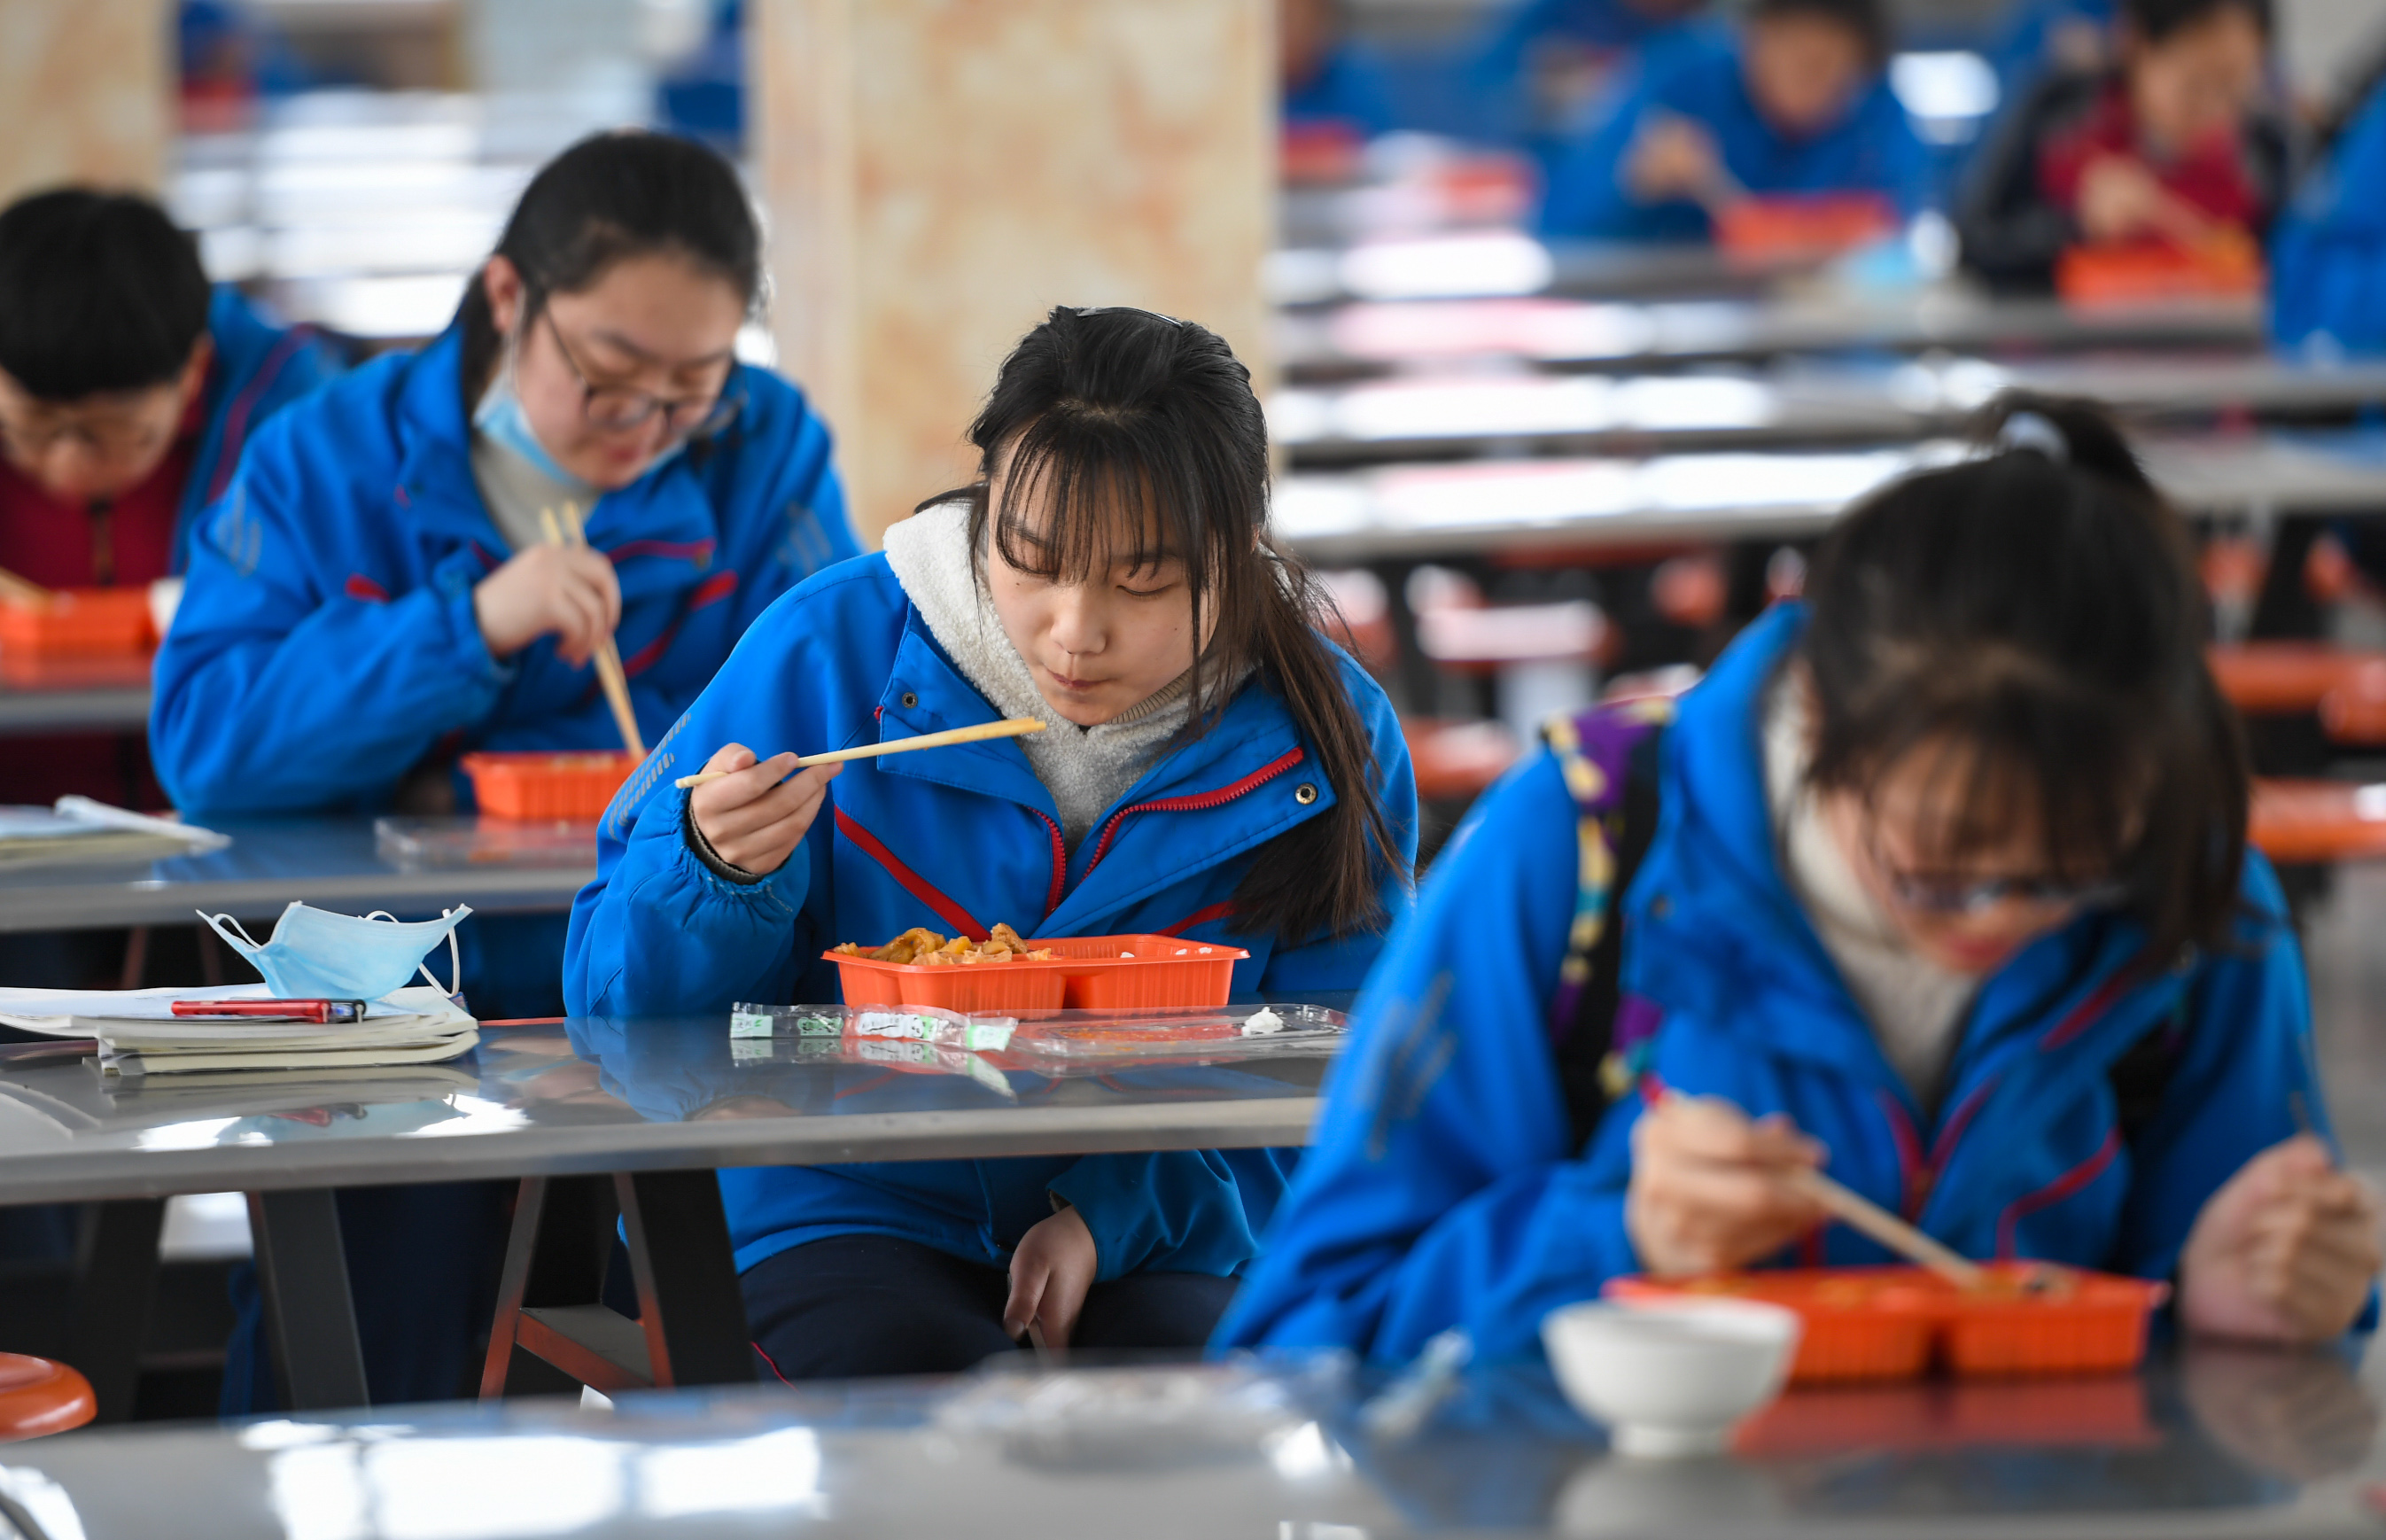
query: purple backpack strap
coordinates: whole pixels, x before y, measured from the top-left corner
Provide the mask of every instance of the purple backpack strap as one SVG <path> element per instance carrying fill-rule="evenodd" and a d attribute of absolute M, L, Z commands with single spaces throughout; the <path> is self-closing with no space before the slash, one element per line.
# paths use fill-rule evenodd
<path fill-rule="evenodd" d="M 1631 761 L 1635 750 L 1673 719 L 1674 701 L 1649 698 L 1551 719 L 1542 735 L 1558 761 L 1576 808 L 1577 882 L 1574 913 L 1549 1023 L 1553 1041 L 1563 1046 L 1575 1030 L 1586 989 L 1592 981 L 1593 957 L 1609 927 L 1619 887 L 1630 875 L 1619 872 L 1616 857 Z M 1610 1067 L 1654 1029 L 1656 1012 L 1647 1002 L 1622 997 L 1610 1033 L 1601 1079 L 1613 1079 Z M 1609 1086 L 1609 1096 L 1621 1094 L 1621 1088 Z"/>

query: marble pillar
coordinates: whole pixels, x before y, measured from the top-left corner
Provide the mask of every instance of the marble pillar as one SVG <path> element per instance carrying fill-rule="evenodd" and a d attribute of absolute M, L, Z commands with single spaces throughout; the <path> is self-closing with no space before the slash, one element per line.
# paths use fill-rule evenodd
<path fill-rule="evenodd" d="M 0 204 L 28 191 L 72 181 L 157 190 L 162 183 L 172 125 L 174 90 L 170 12 L 166 0 L 0 0 Z"/>
<path fill-rule="evenodd" d="M 973 466 L 961 436 L 1009 347 L 1054 304 L 1133 304 L 1200 322 L 1219 331 L 1260 373 L 1265 322 L 1259 272 L 1272 235 L 1275 162 L 1272 10 L 1267 0 L 761 0 L 750 6 L 751 148 L 772 227 L 772 322 L 784 368 L 816 398 L 835 431 L 857 526 L 867 544 L 922 499 L 968 480 Z"/>

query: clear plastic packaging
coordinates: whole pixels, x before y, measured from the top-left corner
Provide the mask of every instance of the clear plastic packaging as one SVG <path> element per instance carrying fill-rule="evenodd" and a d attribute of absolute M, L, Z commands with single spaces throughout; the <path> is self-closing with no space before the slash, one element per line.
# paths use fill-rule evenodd
<path fill-rule="evenodd" d="M 1076 1064 L 1108 1060 L 1197 1059 L 1208 1061 L 1311 1055 L 1332 1053 L 1348 1026 L 1344 1014 L 1320 1006 L 1287 1004 L 1144 1009 L 1125 1012 L 1074 1010 L 968 1013 L 924 1006 L 738 1004 L 732 1007 L 731 1036 L 735 1039 L 794 1038 L 909 1040 L 945 1048 L 1005 1054 L 1007 1061 L 1031 1068 L 1037 1060 Z"/>
<path fill-rule="evenodd" d="M 1011 1458 L 1033 1465 L 1119 1470 L 1201 1464 L 1271 1453 L 1293 1439 L 1318 1440 L 1321 1462 L 1330 1463 L 1316 1409 L 1337 1398 L 1349 1378 L 1348 1357 L 1326 1353 L 1288 1372 L 1250 1360 L 1143 1367 L 1078 1368 L 1063 1371 L 1028 1367 L 1023 1357 L 994 1359 L 936 1409 L 935 1425 L 948 1434 L 994 1437 Z"/>
<path fill-rule="evenodd" d="M 740 1004 L 732 1006 L 731 1037 L 849 1037 L 910 1041 L 971 1051 L 1003 1049 L 1011 1042 L 1018 1022 L 1014 1016 L 986 1013 L 964 1013 L 926 1006 L 773 1006 Z"/>

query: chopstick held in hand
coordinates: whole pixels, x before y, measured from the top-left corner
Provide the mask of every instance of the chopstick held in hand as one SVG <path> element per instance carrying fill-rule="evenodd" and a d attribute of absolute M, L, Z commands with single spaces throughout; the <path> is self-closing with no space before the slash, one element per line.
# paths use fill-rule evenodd
<path fill-rule="evenodd" d="M 625 675 L 614 638 L 609 633 L 591 658 L 625 746 L 634 758 L 644 759 L 646 752 L 628 691 Z M 586 542 L 576 505 L 566 503 L 561 524 L 552 509 L 541 509 L 541 522 L 549 544 L 584 546 Z"/>
<path fill-rule="evenodd" d="M 1015 718 L 802 757 L 795 760 L 795 768 L 842 762 L 984 740 L 1017 737 L 1044 730 L 1045 723 L 1034 718 Z M 708 784 L 739 772 L 706 771 L 677 778 L 673 784 L 683 789 Z"/>

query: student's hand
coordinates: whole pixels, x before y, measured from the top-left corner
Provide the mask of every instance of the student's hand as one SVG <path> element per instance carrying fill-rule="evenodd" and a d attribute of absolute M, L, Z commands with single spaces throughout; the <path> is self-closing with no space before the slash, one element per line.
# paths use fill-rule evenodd
<path fill-rule="evenodd" d="M 2255 1155 L 2208 1200 L 2191 1231 L 2179 1263 L 2179 1315 L 2190 1330 L 2212 1335 L 2282 1344 L 2305 1344 L 2329 1340 L 2344 1331 L 2359 1314 L 2381 1265 L 2379 1199 L 2364 1181 L 2334 1168 L 2328 1147 L 2312 1135 L 2298 1135 Z"/>
<path fill-rule="evenodd" d="M 1626 155 L 1622 176 L 1626 189 L 1643 202 L 1683 198 L 1706 203 L 1727 196 L 1732 184 L 1713 136 L 1702 125 L 1685 118 L 1668 113 L 1650 115 L 1639 129 Z"/>
<path fill-rule="evenodd" d="M 727 863 L 760 876 L 778 870 L 800 842 L 822 807 L 827 784 L 842 770 L 841 763 L 808 767 L 791 776 L 797 755 L 788 751 L 758 763 L 752 750 L 734 742 L 714 753 L 703 769 L 731 773 L 723 778 L 693 789 L 689 797 L 690 816 L 714 852 Z"/>
<path fill-rule="evenodd" d="M 1632 1134 L 1632 1168 L 1626 1209 L 1626 1231 L 1646 1269 L 1664 1276 L 1739 1268 L 1778 1250 L 1824 1220 L 1824 1212 L 1788 1180 L 1792 1172 L 1820 1166 L 1824 1150 L 1778 1114 L 1752 1122 L 1739 1108 L 1721 1099 L 1668 1094 L 1639 1119 Z"/>
<path fill-rule="evenodd" d="M 2091 244 L 2117 243 L 2150 234 L 2166 235 L 2191 245 L 2209 237 L 2213 223 L 2192 207 L 2169 192 L 2140 160 L 2129 156 L 2103 156 L 2091 161 L 2082 171 L 2075 213 L 2083 234 Z"/>
<path fill-rule="evenodd" d="M 1003 1331 L 1015 1340 L 1025 1333 L 1031 1321 L 1038 1324 L 1045 1347 L 1057 1350 L 1067 1345 L 1098 1270 L 1097 1246 L 1085 1222 L 1072 1206 L 1043 1219 L 1028 1231 L 1014 1252 L 1010 1269 L 1011 1289 L 1003 1312 Z"/>
<path fill-rule="evenodd" d="M 474 617 L 487 649 L 495 658 L 509 658 L 546 634 L 558 636 L 558 652 L 574 667 L 584 665 L 619 623 L 622 606 L 619 584 L 609 559 L 590 548 L 538 545 L 525 548 L 480 582 L 473 590 Z"/>

